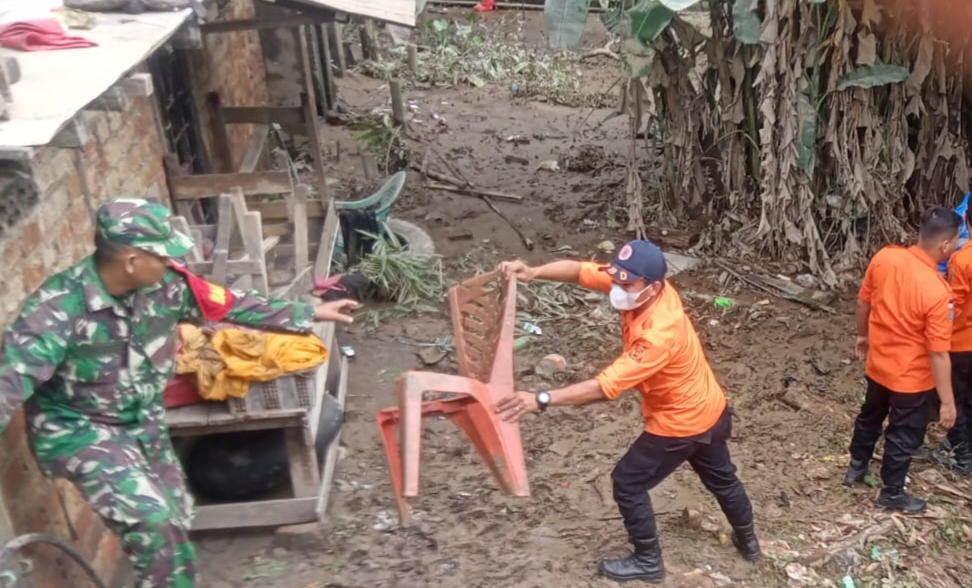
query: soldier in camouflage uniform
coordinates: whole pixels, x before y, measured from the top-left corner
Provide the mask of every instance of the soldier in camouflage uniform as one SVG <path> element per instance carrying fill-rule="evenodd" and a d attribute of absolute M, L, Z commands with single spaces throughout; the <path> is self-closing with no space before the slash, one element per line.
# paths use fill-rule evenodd
<path fill-rule="evenodd" d="M 357 304 L 346 300 L 314 306 L 265 298 L 257 293 L 226 290 L 195 277 L 173 261 L 185 255 L 192 245 L 191 238 L 171 229 L 169 211 L 161 205 L 138 199 L 118 199 L 101 206 L 96 216 L 95 254 L 49 279 L 25 302 L 20 314 L 3 335 L 0 357 L 0 431 L 5 428 L 20 405 L 24 404 L 30 444 L 41 467 L 50 476 L 65 478 L 73 482 L 111 529 L 117 532 L 134 566 L 138 588 L 192 588 L 196 582 L 195 554 L 188 535 L 194 508 L 164 420 L 163 391 L 174 372 L 178 321 L 198 319 L 218 320 L 261 329 L 307 333 L 315 321 L 352 322 L 346 312 Z"/>

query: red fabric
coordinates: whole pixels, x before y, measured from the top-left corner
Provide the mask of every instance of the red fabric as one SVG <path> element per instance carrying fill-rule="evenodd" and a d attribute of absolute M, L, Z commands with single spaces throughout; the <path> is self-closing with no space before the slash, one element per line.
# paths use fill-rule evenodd
<path fill-rule="evenodd" d="M 54 19 L 36 19 L 10 22 L 0 25 L 0 46 L 23 51 L 36 51 L 93 47 L 98 45 L 86 38 L 68 36 L 58 22 Z"/>
<path fill-rule="evenodd" d="M 487 12 L 495 10 L 495 0 L 482 0 L 472 9 L 476 12 Z"/>
<path fill-rule="evenodd" d="M 219 321 L 226 317 L 234 302 L 234 296 L 232 292 L 222 287 L 208 282 L 191 273 L 184 267 L 170 261 L 170 267 L 184 276 L 204 319 L 210 321 Z"/>
<path fill-rule="evenodd" d="M 201 403 L 205 401 L 200 397 L 191 376 L 189 375 L 176 375 L 170 382 L 165 389 L 163 395 L 163 400 L 165 408 L 173 408 Z"/>

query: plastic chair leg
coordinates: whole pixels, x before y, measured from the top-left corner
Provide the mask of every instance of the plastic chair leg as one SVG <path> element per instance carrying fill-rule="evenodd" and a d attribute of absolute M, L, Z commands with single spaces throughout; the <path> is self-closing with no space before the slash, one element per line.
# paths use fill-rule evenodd
<path fill-rule="evenodd" d="M 402 473 L 400 456 L 396 430 L 399 423 L 398 409 L 387 409 L 379 412 L 377 418 L 380 435 L 383 444 L 391 478 L 396 506 L 399 516 L 400 525 L 407 526 L 411 521 L 410 509 L 402 492 Z"/>
<path fill-rule="evenodd" d="M 475 380 L 463 377 L 425 372 L 407 372 L 395 380 L 394 392 L 399 402 L 401 449 L 403 480 L 403 497 L 413 497 L 418 494 L 419 478 L 419 459 L 421 448 L 421 435 L 424 393 L 431 391 L 456 393 L 487 401 L 485 385 Z"/>

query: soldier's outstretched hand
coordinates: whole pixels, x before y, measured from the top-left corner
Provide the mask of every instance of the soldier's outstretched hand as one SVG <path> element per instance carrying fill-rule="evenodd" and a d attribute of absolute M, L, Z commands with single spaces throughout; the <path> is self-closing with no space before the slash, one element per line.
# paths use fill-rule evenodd
<path fill-rule="evenodd" d="M 320 322 L 327 321 L 349 324 L 353 323 L 353 317 L 348 313 L 360 307 L 359 303 L 350 299 L 343 299 L 334 301 L 322 303 L 315 306 L 315 320 Z"/>

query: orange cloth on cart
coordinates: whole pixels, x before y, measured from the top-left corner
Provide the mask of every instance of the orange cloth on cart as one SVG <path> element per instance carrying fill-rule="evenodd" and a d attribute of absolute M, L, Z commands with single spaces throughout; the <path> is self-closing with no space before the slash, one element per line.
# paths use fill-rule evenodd
<path fill-rule="evenodd" d="M 324 344 L 314 335 L 267 333 L 231 328 L 218 330 L 210 337 L 201 329 L 192 325 L 179 325 L 182 350 L 177 361 L 177 374 L 195 373 L 199 396 L 207 400 L 223 401 L 230 397 L 241 398 L 245 396 L 251 382 L 262 382 L 269 381 L 290 373 L 305 371 L 317 367 L 328 359 L 328 351 Z"/>

